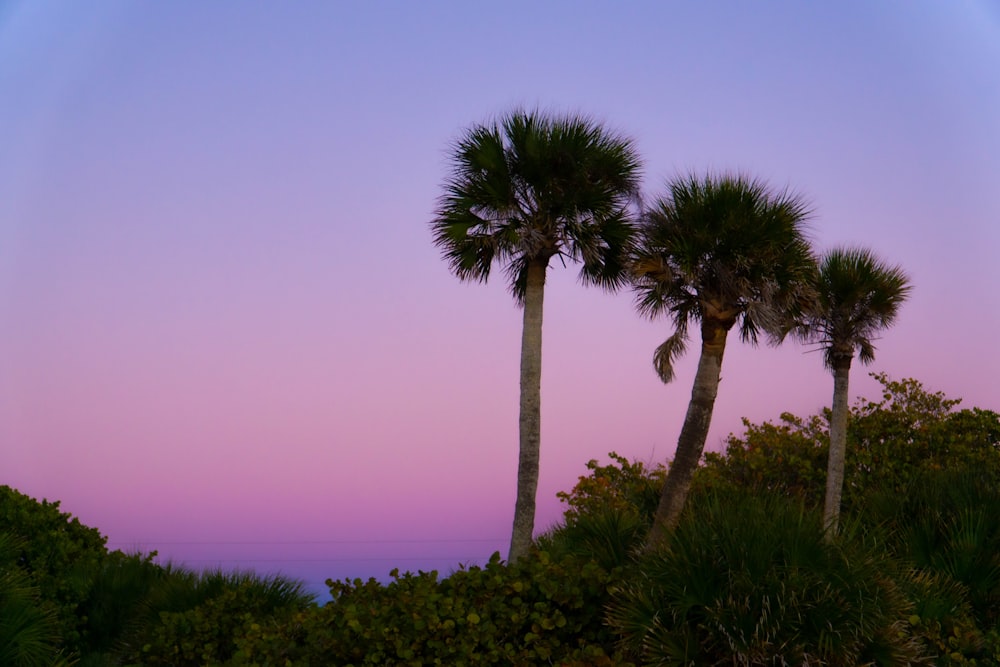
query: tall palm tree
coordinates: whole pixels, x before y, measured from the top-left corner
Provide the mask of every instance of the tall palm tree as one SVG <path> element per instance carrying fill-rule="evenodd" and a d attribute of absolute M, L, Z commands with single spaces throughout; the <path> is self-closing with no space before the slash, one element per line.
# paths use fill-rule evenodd
<path fill-rule="evenodd" d="M 834 375 L 834 386 L 829 433 L 830 442 L 824 512 L 824 525 L 828 538 L 832 539 L 837 531 L 843 486 L 849 392 L 849 374 L 855 350 L 862 363 L 867 365 L 873 361 L 875 349 L 871 341 L 878 332 L 891 326 L 910 291 L 909 279 L 900 267 L 887 265 L 866 248 L 835 248 L 822 257 L 815 279 L 815 296 L 796 320 L 792 331 L 805 341 L 820 344 L 824 351 L 824 364 Z"/>
<path fill-rule="evenodd" d="M 775 342 L 780 340 L 782 313 L 799 299 L 815 268 L 815 261 L 803 231 L 809 211 L 801 198 L 787 191 L 774 192 L 761 181 L 736 174 L 679 177 L 668 184 L 668 195 L 655 201 L 643 216 L 634 263 L 636 300 L 639 312 L 652 318 L 665 313 L 673 320 L 674 332 L 654 353 L 654 366 L 662 381 L 669 382 L 674 378 L 673 361 L 685 351 L 690 322 L 700 323 L 702 348 L 691 397 L 646 547 L 652 550 L 678 522 L 694 472 L 703 451 L 716 399 L 728 331 L 738 325 L 741 339 L 756 345 L 762 331 Z"/>
<path fill-rule="evenodd" d="M 553 116 L 516 110 L 488 124 L 471 126 L 450 150 L 451 170 L 431 224 L 434 240 L 454 273 L 462 280 L 486 281 L 495 262 L 504 268 L 514 300 L 524 308 L 520 370 L 519 460 L 516 503 L 509 557 L 511 562 L 527 552 L 532 540 L 540 447 L 540 393 L 543 295 L 547 269 L 553 257 L 581 263 L 580 281 L 613 290 L 627 283 L 626 263 L 634 231 L 630 206 L 637 198 L 641 165 L 632 141 L 609 131 L 589 118 L 578 116 Z"/>

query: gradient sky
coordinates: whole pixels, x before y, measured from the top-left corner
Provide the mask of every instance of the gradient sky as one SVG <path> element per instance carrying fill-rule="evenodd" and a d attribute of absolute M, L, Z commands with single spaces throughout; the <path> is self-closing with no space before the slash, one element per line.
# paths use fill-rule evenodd
<path fill-rule="evenodd" d="M 111 547 L 151 549 L 188 564 L 285 571 L 319 590 L 325 577 L 384 576 L 392 567 L 448 570 L 507 548 L 515 493 L 520 315 L 500 278 L 487 285 L 459 283 L 432 247 L 428 225 L 446 172 L 447 146 L 467 127 L 518 105 L 587 113 L 633 138 L 645 159 L 645 192 L 656 195 L 668 177 L 690 170 L 739 169 L 804 194 L 816 211 L 811 233 L 819 250 L 841 243 L 865 244 L 909 272 L 915 289 L 896 326 L 879 341 L 874 370 L 918 380 L 969 405 L 998 409 L 1000 296 L 1000 7 L 992 0 L 827 3 L 563 2 L 44 3 L 10 0 L 0 5 L 0 483 L 49 499 L 109 536 Z M 556 491 L 570 488 L 588 460 L 617 452 L 652 462 L 671 457 L 690 392 L 697 347 L 680 363 L 676 382 L 663 386 L 651 368 L 652 350 L 671 333 L 668 323 L 640 320 L 628 294 L 610 295 L 576 284 L 575 270 L 554 265 L 546 296 L 542 393 L 542 454 L 537 524 L 542 529 L 559 519 Z M 798 346 L 751 349 L 734 340 L 727 352 L 709 447 L 716 450 L 744 416 L 758 422 L 788 411 L 811 415 L 829 402 L 833 384 L 818 355 Z M 856 364 L 851 395 L 873 396 L 874 384 Z"/>

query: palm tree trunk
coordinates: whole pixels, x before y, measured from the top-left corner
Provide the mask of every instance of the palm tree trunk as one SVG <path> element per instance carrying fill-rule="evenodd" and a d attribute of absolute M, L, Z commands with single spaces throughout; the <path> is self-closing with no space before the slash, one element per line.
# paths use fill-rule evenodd
<path fill-rule="evenodd" d="M 528 266 L 524 303 L 520 373 L 519 458 L 515 510 L 508 562 L 512 563 L 527 553 L 532 542 L 540 453 L 540 397 L 543 299 L 547 261 L 535 260 Z"/>
<path fill-rule="evenodd" d="M 833 541 L 838 528 L 844 478 L 849 392 L 849 377 L 851 357 L 847 357 L 846 361 L 842 358 L 835 361 L 833 370 L 834 378 L 834 389 L 829 434 L 830 440 L 824 509 L 824 528 L 827 541 Z"/>
<path fill-rule="evenodd" d="M 728 329 L 711 324 L 702 328 L 702 348 L 689 406 L 679 437 L 674 459 L 670 465 L 654 520 L 645 547 L 646 552 L 654 550 L 677 525 L 689 491 L 693 474 L 696 469 L 705 445 L 720 381 L 720 373 Z"/>

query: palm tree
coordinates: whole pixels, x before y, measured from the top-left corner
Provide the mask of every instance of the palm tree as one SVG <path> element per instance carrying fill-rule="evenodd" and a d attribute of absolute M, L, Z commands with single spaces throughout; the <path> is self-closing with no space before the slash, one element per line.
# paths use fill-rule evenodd
<path fill-rule="evenodd" d="M 685 350 L 690 322 L 700 322 L 702 347 L 691 398 L 646 547 L 652 550 L 678 522 L 694 472 L 703 451 L 716 398 L 728 331 L 738 324 L 741 339 L 756 345 L 761 331 L 777 342 L 780 338 L 781 314 L 797 300 L 815 269 L 815 261 L 803 232 L 808 210 L 801 198 L 787 191 L 773 192 L 762 182 L 742 175 L 724 174 L 700 178 L 691 174 L 668 183 L 669 195 L 656 200 L 644 216 L 634 262 L 636 301 L 639 312 L 652 318 L 665 313 L 672 319 L 675 331 L 654 353 L 654 367 L 664 383 L 674 378 L 673 362 Z"/>
<path fill-rule="evenodd" d="M 834 388 L 829 432 L 830 442 L 824 511 L 824 526 L 829 539 L 837 532 L 843 486 L 848 411 L 850 367 L 856 350 L 861 362 L 867 365 L 874 360 L 873 338 L 878 332 L 891 326 L 910 291 L 909 279 L 900 267 L 887 265 L 866 248 L 837 248 L 827 253 L 821 260 L 816 278 L 814 298 L 796 319 L 792 331 L 805 341 L 820 344 L 824 350 L 824 364 L 834 375 Z"/>
<path fill-rule="evenodd" d="M 451 149 L 451 171 L 431 224 L 433 239 L 453 271 L 461 280 L 487 281 L 494 262 L 504 268 L 513 298 L 524 309 L 520 369 L 519 457 L 516 504 L 509 558 L 512 562 L 528 551 L 533 533 L 540 446 L 540 392 L 542 312 L 546 273 L 552 258 L 580 262 L 580 281 L 613 290 L 627 283 L 626 261 L 634 232 L 630 206 L 637 199 L 640 163 L 631 140 L 613 133 L 585 116 L 552 116 L 516 110 L 491 123 L 470 127 Z"/>

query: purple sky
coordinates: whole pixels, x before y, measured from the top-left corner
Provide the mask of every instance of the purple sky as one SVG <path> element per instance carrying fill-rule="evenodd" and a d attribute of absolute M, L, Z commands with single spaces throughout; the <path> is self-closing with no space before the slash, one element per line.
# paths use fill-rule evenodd
<path fill-rule="evenodd" d="M 738 169 L 805 194 L 816 210 L 812 234 L 819 249 L 842 243 L 866 244 L 910 273 L 915 288 L 895 327 L 880 340 L 874 370 L 911 378 L 973 405 L 996 409 L 1000 358 L 993 343 L 1000 320 L 1000 9 L 990 0 L 891 3 L 465 2 L 277 3 L 14 2 L 0 4 L 0 483 L 52 500 L 109 536 L 112 547 L 152 549 L 189 564 L 283 570 L 319 589 L 324 577 L 384 576 L 390 568 L 444 570 L 507 548 L 515 489 L 520 316 L 499 275 L 487 286 L 459 283 L 432 247 L 428 225 L 446 170 L 446 148 L 463 128 L 518 105 L 588 113 L 634 138 L 646 161 L 645 191 L 658 194 L 668 177 L 692 169 Z M 555 492 L 572 486 L 587 460 L 610 452 L 659 462 L 671 456 L 690 391 L 698 346 L 681 362 L 675 383 L 662 386 L 651 368 L 652 351 L 672 330 L 635 315 L 630 294 L 610 295 L 575 284 L 575 268 L 550 271 L 544 327 L 542 459 L 537 524 L 542 529 L 560 517 Z M 786 410 L 809 415 L 828 403 L 833 385 L 818 356 L 797 345 L 753 350 L 734 340 L 727 352 L 709 448 L 717 449 L 743 416 L 761 422 Z M 857 365 L 851 394 L 872 396 L 874 384 Z"/>

